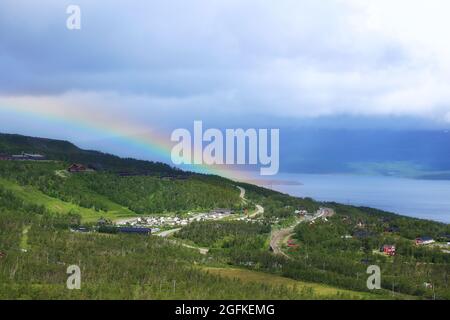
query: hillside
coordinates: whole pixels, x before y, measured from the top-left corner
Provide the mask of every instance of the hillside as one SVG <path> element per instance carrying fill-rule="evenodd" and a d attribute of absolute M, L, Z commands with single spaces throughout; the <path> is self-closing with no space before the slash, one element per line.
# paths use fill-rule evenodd
<path fill-rule="evenodd" d="M 121 158 L 116 156 L 95 151 L 81 149 L 69 142 L 65 141 L 41 138 L 31 137 L 13 134 L 0 134 L 0 154 L 19 154 L 23 152 L 30 153 L 36 153 L 45 155 L 48 159 L 74 163 L 82 163 L 90 166 L 98 170 L 116 171 L 145 173 L 161 175 L 170 174 L 181 175 L 186 173 L 171 167 L 164 163 Z"/>
<path fill-rule="evenodd" d="M 82 150 L 68 142 L 1 134 L 1 154 L 28 152 L 43 153 L 49 161 L 34 161 L 0 160 L 0 298 L 49 299 L 53 298 L 96 299 L 406 299 L 450 299 L 448 281 L 450 258 L 445 242 L 450 232 L 448 224 L 410 218 L 369 208 L 348 206 L 336 203 L 321 203 L 309 198 L 296 198 L 249 184 L 238 183 L 215 176 L 182 173 L 163 164 L 121 158 L 92 151 Z M 115 221 L 141 218 L 156 220 L 163 217 L 179 224 L 158 226 L 167 232 L 149 236 L 116 233 Z M 78 263 L 83 271 L 83 290 L 74 292 L 65 289 L 66 267 Z M 370 291 L 366 285 L 368 265 L 380 265 L 382 272 L 382 290 Z M 100 169 L 71 172 L 67 170 L 71 163 L 89 158 L 93 163 L 101 164 Z M 271 239 L 279 230 L 291 230 L 279 241 L 280 252 L 269 252 Z M 221 216 L 214 215 L 208 220 L 197 217 L 218 208 L 235 213 Z M 415 238 L 426 236 L 436 239 L 436 243 L 426 246 L 415 245 Z M 385 245 L 396 247 L 396 255 L 387 255 L 379 249 Z M 333 214 L 326 217 L 321 216 L 324 207 Z M 133 174 L 120 174 L 130 169 Z M 243 196 L 237 185 L 245 191 Z"/>
<path fill-rule="evenodd" d="M 67 172 L 68 163 L 61 162 L 31 161 L 0 161 L 0 187 L 11 190 L 37 205 L 43 205 L 51 211 L 55 211 L 49 204 L 56 202 L 61 204 L 58 208 L 65 208 L 72 213 L 79 214 L 90 221 L 97 220 L 101 217 L 116 218 L 146 214 L 161 214 L 208 210 L 216 208 L 239 208 L 240 202 L 238 190 L 230 184 L 220 184 L 212 182 L 208 178 L 200 176 L 192 176 L 185 179 L 166 179 L 155 176 L 128 176 L 124 177 L 114 173 L 104 171 L 73 174 Z"/>

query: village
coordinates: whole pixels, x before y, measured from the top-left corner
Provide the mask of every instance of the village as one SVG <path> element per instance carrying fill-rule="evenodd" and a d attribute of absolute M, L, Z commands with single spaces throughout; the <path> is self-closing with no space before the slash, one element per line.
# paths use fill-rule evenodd
<path fill-rule="evenodd" d="M 206 213 L 194 213 L 190 212 L 186 214 L 188 217 L 172 216 L 156 216 L 140 217 L 128 219 L 123 219 L 116 222 L 117 227 L 118 226 L 147 227 L 151 227 L 153 232 L 157 232 L 163 229 L 171 227 L 180 227 L 185 226 L 193 222 L 199 222 L 213 220 L 220 220 L 230 216 L 234 212 L 229 209 L 216 209 Z"/>

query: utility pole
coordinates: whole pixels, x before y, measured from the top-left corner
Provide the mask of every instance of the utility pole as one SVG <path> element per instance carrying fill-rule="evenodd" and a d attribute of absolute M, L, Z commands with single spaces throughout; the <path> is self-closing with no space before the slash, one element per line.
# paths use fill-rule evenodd
<path fill-rule="evenodd" d="M 433 300 L 436 300 L 436 296 L 434 283 L 431 283 L 433 291 Z"/>

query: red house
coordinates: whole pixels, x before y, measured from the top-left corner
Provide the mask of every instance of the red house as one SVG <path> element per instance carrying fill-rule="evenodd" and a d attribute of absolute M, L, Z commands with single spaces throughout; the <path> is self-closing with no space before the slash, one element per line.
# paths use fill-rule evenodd
<path fill-rule="evenodd" d="M 395 256 L 396 252 L 396 248 L 395 245 L 384 245 L 381 249 L 382 252 L 386 255 L 391 256 Z"/>
<path fill-rule="evenodd" d="M 74 173 L 85 172 L 87 169 L 84 165 L 80 164 L 72 164 L 68 169 L 69 172 Z"/>
<path fill-rule="evenodd" d="M 293 239 L 289 239 L 287 243 L 288 245 L 288 247 L 293 248 L 297 248 L 299 247 L 298 243 L 297 245 Z"/>

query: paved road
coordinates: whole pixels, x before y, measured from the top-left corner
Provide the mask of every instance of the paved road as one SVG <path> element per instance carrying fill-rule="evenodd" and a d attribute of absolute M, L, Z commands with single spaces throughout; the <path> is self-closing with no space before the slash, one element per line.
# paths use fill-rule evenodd
<path fill-rule="evenodd" d="M 206 255 L 209 251 L 209 249 L 208 248 L 204 248 L 198 247 L 193 246 L 182 243 L 182 247 L 183 245 L 184 247 L 192 249 L 197 250 L 201 253 L 200 254 Z"/>
<path fill-rule="evenodd" d="M 289 256 L 282 251 L 282 246 L 285 239 L 292 235 L 296 225 L 302 221 L 300 220 L 293 225 L 287 228 L 282 229 L 274 231 L 271 236 L 270 247 L 274 254 L 277 254 L 282 255 L 288 258 L 290 258 Z"/>
<path fill-rule="evenodd" d="M 264 209 L 261 205 L 257 204 L 255 213 L 251 214 L 249 217 L 249 218 L 253 218 L 260 214 L 262 214 L 264 213 Z M 246 190 L 243 188 L 239 186 L 236 187 L 240 190 L 240 197 L 243 201 L 245 204 L 247 201 L 246 197 L 245 199 Z"/>
<path fill-rule="evenodd" d="M 320 210 L 310 218 L 304 218 L 300 220 L 297 220 L 295 224 L 287 228 L 282 229 L 274 231 L 271 236 L 270 248 L 275 254 L 279 254 L 289 258 L 289 256 L 285 254 L 282 250 L 282 246 L 284 242 L 288 237 L 292 235 L 295 228 L 299 223 L 306 222 L 311 222 L 322 217 L 326 217 L 327 213 L 334 215 L 334 211 L 328 208 L 324 208 L 327 210 Z"/>
<path fill-rule="evenodd" d="M 263 214 L 264 212 L 264 208 L 260 205 L 257 204 L 256 207 L 257 208 L 256 212 L 249 216 L 251 218 L 253 218 L 260 214 Z"/>
<path fill-rule="evenodd" d="M 245 197 L 246 191 L 245 189 L 239 186 L 236 187 L 240 190 L 240 198 L 244 200 L 245 201 L 246 201 Z"/>
<path fill-rule="evenodd" d="M 178 228 L 174 229 L 163 231 L 157 234 L 154 234 L 160 237 L 167 237 L 179 231 L 180 229 L 181 231 L 181 228 Z"/>

